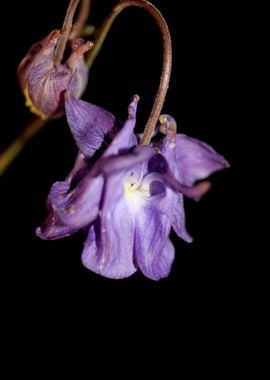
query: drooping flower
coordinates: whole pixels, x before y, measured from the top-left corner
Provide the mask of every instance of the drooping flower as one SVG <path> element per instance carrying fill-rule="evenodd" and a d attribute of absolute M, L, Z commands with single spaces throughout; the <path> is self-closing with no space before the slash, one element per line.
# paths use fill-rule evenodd
<path fill-rule="evenodd" d="M 75 98 L 68 93 L 66 103 L 66 112 L 69 124 L 80 151 L 73 169 L 65 181 L 57 182 L 52 186 L 48 199 L 49 215 L 43 226 L 37 229 L 37 235 L 44 239 L 57 239 L 71 234 L 82 228 L 86 231 L 87 236 L 82 255 L 82 262 L 87 268 L 108 278 L 122 278 L 130 276 L 139 268 L 148 277 L 155 280 L 165 277 L 169 274 L 174 257 L 174 248 L 169 238 L 171 226 L 185 241 L 192 241 L 185 229 L 185 215 L 183 205 L 183 194 L 198 200 L 209 188 L 208 182 L 194 183 L 227 166 L 227 162 L 207 145 L 182 135 L 170 134 L 171 124 L 176 125 L 170 116 L 162 119 L 162 126 L 166 134 L 159 147 L 137 145 L 134 135 L 138 97 L 133 98 L 128 110 L 128 118 L 109 146 L 97 161 L 93 162 L 91 157 L 100 146 L 105 135 L 112 130 L 115 124 L 115 118 L 106 111 Z M 96 138 L 91 139 L 92 132 Z M 193 148 L 190 153 L 188 147 Z"/>
<path fill-rule="evenodd" d="M 88 78 L 88 69 L 84 61 L 84 54 L 94 46 L 92 42 L 85 42 L 81 39 L 77 39 L 72 41 L 69 54 L 64 63 L 61 56 L 60 60 L 56 59 L 56 51 L 63 39 L 63 34 L 68 34 L 68 30 L 54 30 L 39 42 L 34 44 L 29 50 L 18 66 L 17 73 L 20 85 L 26 100 L 26 104 L 34 114 L 42 118 L 54 117 L 64 111 L 64 94 L 67 89 L 76 97 L 80 97 L 85 89 Z"/>

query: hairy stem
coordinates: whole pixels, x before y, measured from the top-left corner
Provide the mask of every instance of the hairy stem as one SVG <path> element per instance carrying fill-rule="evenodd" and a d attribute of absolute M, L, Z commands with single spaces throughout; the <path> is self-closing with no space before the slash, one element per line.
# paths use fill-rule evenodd
<path fill-rule="evenodd" d="M 69 39 L 72 40 L 82 35 L 86 23 L 90 12 L 91 2 L 91 0 L 82 0 L 81 3 L 78 16 L 73 26 L 70 34 Z"/>
<path fill-rule="evenodd" d="M 77 7 L 80 0 L 71 0 L 68 7 L 64 21 L 62 29 L 62 34 L 59 40 L 55 50 L 54 59 L 54 64 L 56 65 L 60 64 L 63 58 L 64 53 L 66 46 L 68 40 L 71 32 L 74 15 Z"/>
<path fill-rule="evenodd" d="M 148 120 L 145 129 L 141 142 L 144 145 L 149 144 L 156 124 L 158 120 L 165 98 L 169 84 L 172 60 L 172 54 L 171 39 L 167 23 L 157 8 L 149 2 L 144 0 L 121 0 L 113 9 L 109 16 L 106 18 L 101 27 L 97 37 L 94 43 L 94 47 L 87 59 L 87 64 L 89 68 L 91 67 L 102 46 L 105 39 L 116 17 L 125 9 L 132 6 L 143 8 L 153 16 L 159 27 L 161 33 L 163 45 L 163 65 L 159 88 Z"/>

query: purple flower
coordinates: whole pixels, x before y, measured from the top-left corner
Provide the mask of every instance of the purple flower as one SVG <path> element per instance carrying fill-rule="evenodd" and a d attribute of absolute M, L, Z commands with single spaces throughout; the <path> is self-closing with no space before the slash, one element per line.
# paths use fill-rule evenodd
<path fill-rule="evenodd" d="M 30 111 L 43 118 L 52 117 L 64 111 L 64 94 L 67 89 L 76 97 L 80 97 L 86 86 L 88 78 L 88 70 L 84 60 L 84 53 L 88 51 L 92 48 L 93 44 L 89 42 L 84 43 L 83 39 L 73 40 L 71 53 L 64 64 L 61 63 L 55 64 L 54 59 L 55 51 L 61 37 L 61 30 L 55 30 L 38 43 L 34 44 L 30 49 L 19 65 L 17 72 L 20 85 L 26 100 L 26 104 L 30 109 Z"/>
<path fill-rule="evenodd" d="M 64 182 L 57 182 L 52 186 L 48 199 L 49 215 L 43 226 L 37 229 L 37 235 L 44 239 L 57 239 L 72 234 L 82 228 L 86 231 L 87 236 L 82 255 L 82 262 L 89 269 L 106 277 L 118 279 L 130 276 L 139 268 L 148 277 L 155 280 L 168 276 L 174 257 L 174 248 L 169 238 L 171 226 L 180 237 L 189 242 L 192 240 L 185 228 L 185 215 L 183 205 L 183 194 L 197 200 L 210 188 L 208 182 L 195 183 L 216 171 L 228 166 L 227 162 L 207 145 L 183 135 L 176 135 L 176 123 L 170 116 L 162 117 L 159 127 L 165 135 L 158 146 L 138 146 L 133 132 L 135 127 L 138 96 L 133 98 L 128 110 L 128 119 L 99 159 L 95 163 L 92 157 L 101 146 L 105 136 L 115 129 L 116 119 L 108 112 L 75 98 L 70 94 L 66 96 L 66 112 L 69 124 L 80 151 L 78 155 L 73 169 Z"/>

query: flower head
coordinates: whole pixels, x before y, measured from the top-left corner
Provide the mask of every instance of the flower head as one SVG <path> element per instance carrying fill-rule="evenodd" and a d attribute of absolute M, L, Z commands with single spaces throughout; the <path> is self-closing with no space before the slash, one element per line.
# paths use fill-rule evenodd
<path fill-rule="evenodd" d="M 160 127 L 166 133 L 159 146 L 138 146 L 134 134 L 138 97 L 134 96 L 128 110 L 129 115 L 121 130 L 117 133 L 108 147 L 96 162 L 92 162 L 92 157 L 100 146 L 105 135 L 112 131 L 115 125 L 115 118 L 106 111 L 75 98 L 68 94 L 66 102 L 66 112 L 69 124 L 80 151 L 73 169 L 65 181 L 57 182 L 52 186 L 48 199 L 49 215 L 43 226 L 37 229 L 37 235 L 44 239 L 57 239 L 71 234 L 82 228 L 86 231 L 87 236 L 82 255 L 82 262 L 89 269 L 106 277 L 113 278 L 122 278 L 130 276 L 139 268 L 148 277 L 155 280 L 165 277 L 169 274 L 174 257 L 174 248 L 169 238 L 170 231 L 172 226 L 180 237 L 189 242 L 192 240 L 185 228 L 185 215 L 183 205 L 183 194 L 198 200 L 209 188 L 208 182 L 195 183 L 211 174 L 227 166 L 227 162 L 207 145 L 183 135 L 176 135 L 175 122 L 170 116 L 163 117 Z M 96 138 L 91 139 L 92 132 Z"/>
<path fill-rule="evenodd" d="M 62 51 L 58 54 L 60 46 L 66 45 L 70 31 L 65 28 L 61 30 L 54 30 L 39 42 L 34 44 L 29 50 L 18 66 L 17 72 L 20 85 L 26 100 L 26 104 L 30 109 L 30 111 L 43 118 L 55 116 L 64 111 L 64 94 L 67 89 L 76 97 L 80 97 L 86 86 L 88 78 L 88 69 L 84 61 L 84 53 L 90 50 L 93 46 L 93 42 L 85 42 L 81 39 L 77 39 L 71 42 L 70 53 L 63 64 L 63 60 Z M 71 15 L 67 14 L 66 20 L 72 19 L 75 10 L 73 6 L 72 11 L 74 11 Z"/>

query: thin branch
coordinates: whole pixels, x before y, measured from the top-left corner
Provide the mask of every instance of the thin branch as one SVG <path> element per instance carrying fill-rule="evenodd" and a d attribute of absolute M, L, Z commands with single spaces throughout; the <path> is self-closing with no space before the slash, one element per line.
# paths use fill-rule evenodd
<path fill-rule="evenodd" d="M 163 65 L 159 88 L 147 123 L 145 129 L 141 142 L 141 144 L 146 145 L 150 142 L 154 128 L 157 122 L 164 102 L 168 87 L 170 78 L 172 61 L 172 51 L 170 33 L 167 24 L 165 20 L 157 8 L 149 2 L 144 0 L 121 0 L 113 9 L 109 16 L 106 18 L 101 27 L 97 37 L 94 43 L 94 47 L 87 59 L 87 64 L 90 69 L 93 64 L 116 17 L 125 9 L 132 6 L 143 8 L 150 13 L 158 24 L 162 36 L 163 48 Z"/>
<path fill-rule="evenodd" d="M 70 34 L 69 39 L 72 40 L 82 35 L 90 12 L 91 2 L 91 0 L 82 0 L 81 3 L 78 16 L 73 26 Z"/>
<path fill-rule="evenodd" d="M 77 7 L 80 0 L 71 0 L 68 7 L 63 25 L 62 29 L 62 33 L 55 50 L 54 59 L 54 64 L 56 65 L 60 64 L 63 58 L 64 53 L 66 46 L 68 40 L 71 32 L 74 15 Z"/>
<path fill-rule="evenodd" d="M 1 176 L 22 150 L 28 141 L 47 123 L 49 119 L 36 118 L 26 126 L 22 132 L 16 139 L 5 151 L 0 154 L 0 176 Z"/>

